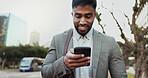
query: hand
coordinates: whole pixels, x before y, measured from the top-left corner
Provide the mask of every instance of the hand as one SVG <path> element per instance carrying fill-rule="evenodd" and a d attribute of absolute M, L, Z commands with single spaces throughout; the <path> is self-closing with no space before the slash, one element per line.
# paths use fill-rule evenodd
<path fill-rule="evenodd" d="M 71 70 L 77 68 L 78 67 L 87 66 L 88 64 L 89 62 L 90 64 L 90 57 L 84 57 L 84 54 L 74 54 L 74 50 L 72 49 L 71 48 L 69 52 L 68 52 L 64 58 L 64 63 L 68 69 L 69 68 Z"/>

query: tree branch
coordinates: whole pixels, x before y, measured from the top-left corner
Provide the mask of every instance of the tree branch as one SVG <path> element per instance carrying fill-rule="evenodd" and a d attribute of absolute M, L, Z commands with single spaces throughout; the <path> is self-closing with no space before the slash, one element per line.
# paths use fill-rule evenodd
<path fill-rule="evenodd" d="M 141 0 L 138 8 L 138 4 L 137 0 L 135 0 L 135 4 L 133 8 L 134 14 L 133 12 L 132 20 L 132 24 L 130 26 L 132 33 L 133 35 L 134 33 L 134 38 L 137 44 L 139 44 L 139 39 L 138 34 L 139 34 L 137 30 L 136 29 L 136 22 L 137 18 L 141 12 L 143 8 L 146 3 L 147 2 L 148 2 L 147 0 Z"/>
<path fill-rule="evenodd" d="M 122 40 L 123 39 L 124 39 L 126 43 L 128 41 L 124 34 L 122 29 L 119 23 L 115 17 L 113 13 L 114 12 L 109 11 L 111 14 L 117 25 L 121 33 Z"/>
<path fill-rule="evenodd" d="M 138 10 L 136 14 L 137 18 L 138 17 L 144 7 L 144 6 L 146 3 L 147 1 L 148 3 L 148 0 L 139 0 L 141 1 L 139 5 Z"/>
<path fill-rule="evenodd" d="M 128 40 L 123 32 L 123 31 L 119 23 L 115 17 L 113 13 L 113 12 L 110 11 L 106 8 L 105 9 L 109 11 L 115 21 L 121 33 L 121 37 L 125 42 L 124 46 L 130 47 L 131 49 L 131 46 L 133 50 L 134 46 L 133 44 L 132 46 L 132 43 L 128 41 Z M 128 16 L 125 15 L 128 20 L 129 25 L 130 24 Z"/>
<path fill-rule="evenodd" d="M 124 43 L 123 43 L 119 41 L 117 42 L 119 45 L 120 46 L 124 46 Z"/>
<path fill-rule="evenodd" d="M 98 23 L 101 27 L 104 34 L 106 34 L 103 26 L 99 21 Z"/>
<path fill-rule="evenodd" d="M 128 25 L 131 26 L 130 21 L 128 16 L 124 13 L 124 15 L 127 19 L 128 21 Z"/>
<path fill-rule="evenodd" d="M 104 28 L 105 24 L 104 26 L 100 23 L 101 21 L 101 17 L 100 19 L 101 13 L 99 15 L 97 12 L 96 18 L 98 22 L 98 23 L 101 27 L 104 34 L 106 34 Z"/>
<path fill-rule="evenodd" d="M 148 23 L 146 22 L 141 26 L 141 27 L 145 28 L 143 27 Z"/>
<path fill-rule="evenodd" d="M 133 8 L 134 13 L 132 15 L 132 24 L 130 25 L 131 33 L 134 34 L 134 38 L 136 43 L 139 43 L 137 33 L 136 26 L 135 21 L 136 23 L 136 16 L 137 10 L 138 12 L 137 5 L 138 5 L 137 0 L 135 0 L 135 4 Z"/>
<path fill-rule="evenodd" d="M 142 31 L 143 35 L 144 35 L 148 34 L 148 27 L 146 28 Z"/>

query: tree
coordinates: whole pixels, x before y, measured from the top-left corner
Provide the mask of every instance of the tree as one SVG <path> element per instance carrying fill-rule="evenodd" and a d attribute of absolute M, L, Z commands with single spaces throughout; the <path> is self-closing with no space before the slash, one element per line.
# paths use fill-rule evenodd
<path fill-rule="evenodd" d="M 2 70 L 4 68 L 6 60 L 5 53 L 6 46 L 2 45 L 0 45 L 0 55 L 2 58 Z"/>
<path fill-rule="evenodd" d="M 124 33 L 123 32 L 122 28 L 115 16 L 113 12 L 110 11 L 106 8 L 105 9 L 109 11 L 115 21 L 120 31 L 121 35 L 120 35 L 123 40 L 126 42 L 122 43 L 124 42 L 118 42 L 118 43 L 122 49 L 123 50 L 123 54 L 124 60 L 127 60 L 131 53 L 132 52 L 134 52 L 135 62 L 135 68 L 136 66 L 135 73 L 135 78 L 148 78 L 148 36 L 147 38 L 148 30 L 148 26 L 144 27 L 145 26 L 138 26 L 136 23 L 136 21 L 142 10 L 148 1 L 146 0 L 135 0 L 135 4 L 133 8 L 132 20 L 131 24 L 130 21 L 127 15 L 125 13 L 124 15 L 127 19 L 129 27 L 130 25 L 131 34 L 135 35 L 134 36 L 135 43 L 134 41 L 134 43 L 128 40 Z M 96 17 L 98 21 L 98 23 L 101 27 L 103 30 L 104 32 L 104 28 L 103 25 L 100 25 L 100 15 L 102 14 L 98 14 Z"/>
<path fill-rule="evenodd" d="M 7 66 L 9 69 L 9 64 L 11 63 L 20 62 L 20 60 L 24 57 L 37 57 L 44 58 L 46 55 L 48 51 L 48 48 L 45 48 L 41 46 L 35 46 L 25 45 L 25 46 L 20 44 L 19 46 L 11 46 L 7 47 L 3 45 L 0 45 L 0 55 L 2 58 L 3 59 L 2 64 L 2 70 L 3 68 L 3 67 Z"/>

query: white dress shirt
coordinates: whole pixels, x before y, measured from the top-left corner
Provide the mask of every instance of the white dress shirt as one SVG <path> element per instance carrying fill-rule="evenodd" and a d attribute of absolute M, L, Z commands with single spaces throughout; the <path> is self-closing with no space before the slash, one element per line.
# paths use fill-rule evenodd
<path fill-rule="evenodd" d="M 91 29 L 84 37 L 79 34 L 74 27 L 73 36 L 73 43 L 74 47 L 82 47 L 80 46 L 85 47 L 90 47 L 91 49 L 91 57 L 92 57 L 92 50 L 93 46 L 92 48 L 93 44 L 93 41 L 92 36 L 93 28 L 91 28 Z M 92 67 L 92 61 L 91 63 L 92 59 L 91 58 L 90 63 L 90 66 L 87 66 L 76 68 L 76 78 L 91 78 L 92 74 L 92 69 L 91 71 Z"/>

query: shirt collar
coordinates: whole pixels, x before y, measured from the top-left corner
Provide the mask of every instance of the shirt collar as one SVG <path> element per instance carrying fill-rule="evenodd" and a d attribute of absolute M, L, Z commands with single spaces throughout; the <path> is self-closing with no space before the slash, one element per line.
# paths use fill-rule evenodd
<path fill-rule="evenodd" d="M 86 39 L 90 40 L 92 37 L 93 28 L 91 28 L 89 32 L 84 36 Z M 74 37 L 78 40 L 82 37 L 76 30 L 74 27 L 73 36 Z"/>

